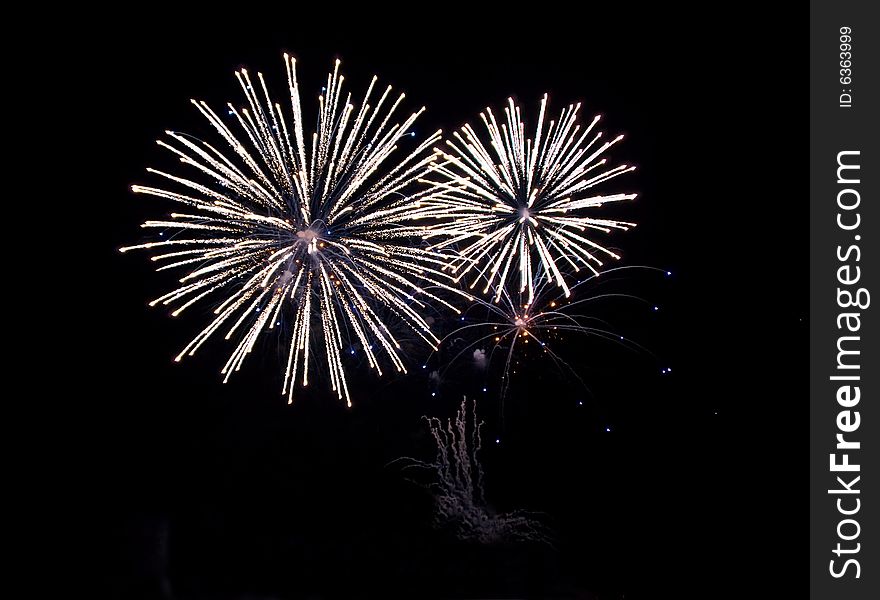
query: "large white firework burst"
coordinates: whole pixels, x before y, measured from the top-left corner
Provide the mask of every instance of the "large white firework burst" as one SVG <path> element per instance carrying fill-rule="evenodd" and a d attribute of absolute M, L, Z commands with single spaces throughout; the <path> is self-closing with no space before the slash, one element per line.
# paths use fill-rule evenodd
<path fill-rule="evenodd" d="M 229 104 L 226 119 L 199 100 L 192 102 L 226 144 L 226 153 L 205 141 L 167 130 L 168 140 L 157 143 L 177 156 L 195 175 L 181 175 L 150 169 L 178 190 L 135 185 L 131 190 L 184 204 L 188 212 L 171 214 L 168 220 L 147 221 L 142 227 L 161 229 L 167 238 L 121 249 L 141 248 L 162 251 L 151 259 L 162 264 L 158 270 L 187 268 L 179 287 L 149 303 L 175 305 L 174 316 L 206 297 L 215 297 L 214 319 L 176 356 L 192 355 L 215 333 L 239 340 L 222 370 L 226 381 L 252 351 L 261 333 L 283 328 L 288 349 L 283 390 L 292 399 L 297 380 L 307 386 L 316 353 L 324 355 L 332 388 L 350 405 L 351 401 L 343 365 L 343 355 L 359 345 L 372 368 L 381 373 L 380 358 L 383 353 L 397 371 L 406 371 L 394 325 L 403 324 L 434 348 L 438 341 L 420 312 L 431 299 L 454 308 L 434 293 L 439 288 L 451 289 L 448 275 L 439 271 L 444 261 L 433 252 L 406 245 L 396 221 L 429 190 L 412 192 L 410 184 L 427 173 L 433 156 L 429 148 L 441 138 L 439 130 L 399 160 L 390 159 L 424 107 L 397 124 L 390 121 L 405 95 L 393 99 L 390 86 L 374 95 L 375 76 L 358 108 L 344 92 L 338 60 L 318 100 L 317 130 L 309 135 L 302 111 L 294 58 L 284 55 L 291 101 L 289 110 L 272 101 L 261 73 L 255 83 L 244 69 L 236 74 L 248 102 L 241 110 Z"/>
<path fill-rule="evenodd" d="M 489 135 L 487 144 L 468 123 L 446 141 L 445 161 L 436 168 L 437 177 L 427 180 L 436 192 L 420 203 L 420 209 L 411 213 L 413 218 L 440 219 L 440 226 L 426 228 L 422 234 L 429 239 L 442 238 L 432 248 L 458 247 L 460 255 L 449 263 L 450 270 L 460 278 L 472 272 L 471 289 L 484 281 L 483 294 L 494 288 L 496 302 L 508 283 L 518 279 L 520 292 L 528 292 L 528 303 L 534 299 L 533 282 L 542 274 L 562 288 L 566 296 L 570 295 L 569 274 L 585 268 L 598 275 L 603 258 L 619 258 L 618 254 L 587 237 L 590 231 L 626 230 L 635 224 L 595 217 L 596 210 L 604 204 L 634 199 L 637 194 L 599 193 L 597 186 L 636 168 L 622 164 L 607 169 L 603 154 L 624 136 L 602 143 L 602 132 L 593 132 L 601 116 L 597 116 L 583 129 L 578 122 L 579 104 L 566 106 L 558 119 L 545 124 L 546 94 L 542 100 L 533 138 L 527 136 L 519 108 L 510 98 L 505 109 L 506 121 L 499 124 L 490 108 L 480 115 Z"/>

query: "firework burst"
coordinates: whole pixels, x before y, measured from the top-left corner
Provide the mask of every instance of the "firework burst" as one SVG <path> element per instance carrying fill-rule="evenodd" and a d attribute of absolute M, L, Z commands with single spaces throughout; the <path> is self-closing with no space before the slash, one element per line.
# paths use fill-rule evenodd
<path fill-rule="evenodd" d="M 616 332 L 612 325 L 587 310 L 591 304 L 609 300 L 629 300 L 648 305 L 647 301 L 635 295 L 613 292 L 587 294 L 580 290 L 580 299 L 569 299 L 550 279 L 538 277 L 532 285 L 533 293 L 532 303 L 527 300 L 527 293 L 501 289 L 497 301 L 491 302 L 477 299 L 462 317 L 463 325 L 443 338 L 444 346 L 449 339 L 458 341 L 456 352 L 447 364 L 449 368 L 464 356 L 479 355 L 481 364 L 488 366 L 499 356 L 503 361 L 501 396 L 503 400 L 508 388 L 513 362 L 520 352 L 530 351 L 549 358 L 559 369 L 567 371 L 580 381 L 580 377 L 556 350 L 564 338 L 574 335 L 591 336 L 641 352 L 651 354 L 646 348 Z M 572 293 L 598 282 L 596 275 L 592 274 L 583 279 L 573 283 L 570 289 Z M 610 269 L 603 273 L 621 272 L 636 269 L 664 273 L 658 268 L 629 266 Z"/>
<path fill-rule="evenodd" d="M 498 302 L 508 282 L 518 280 L 520 292 L 526 292 L 529 304 L 534 301 L 536 275 L 543 273 L 561 287 L 566 297 L 571 294 L 567 274 L 585 268 L 598 275 L 604 257 L 618 259 L 618 254 L 587 237 L 590 231 L 626 230 L 635 224 L 589 216 L 604 204 L 634 199 L 637 194 L 597 193 L 597 186 L 636 168 L 625 165 L 606 168 L 605 152 L 624 137 L 601 143 L 602 132 L 593 132 L 601 117 L 597 116 L 583 129 L 578 122 L 579 104 L 566 107 L 558 119 L 545 123 L 547 100 L 546 94 L 541 102 L 534 138 L 527 138 L 519 107 L 510 98 L 505 109 L 506 121 L 499 124 L 490 108 L 480 115 L 488 133 L 488 144 L 467 123 L 446 142 L 449 151 L 443 153 L 445 159 L 435 170 L 440 179 L 425 180 L 436 192 L 422 201 L 411 217 L 439 219 L 441 224 L 422 231 L 426 239 L 442 238 L 433 248 L 458 247 L 460 255 L 449 263 L 449 270 L 461 278 L 472 272 L 471 290 L 483 281 L 483 293 L 495 288 L 494 298 Z"/>
<path fill-rule="evenodd" d="M 401 159 L 391 158 L 424 108 L 393 124 L 392 119 L 405 95 L 393 97 L 390 86 L 375 94 L 375 76 L 358 108 L 345 93 L 338 60 L 319 97 L 317 127 L 309 136 L 302 111 L 294 58 L 284 55 L 291 105 L 285 110 L 271 99 L 262 73 L 254 81 L 245 69 L 236 74 L 248 104 L 241 109 L 229 104 L 223 118 L 203 101 L 191 101 L 225 143 L 225 152 L 206 142 L 171 130 L 158 144 L 177 156 L 193 175 L 181 175 L 148 169 L 171 184 L 171 189 L 135 185 L 131 190 L 185 205 L 187 212 L 171 214 L 167 220 L 146 221 L 142 227 L 161 229 L 165 239 L 120 249 L 124 252 L 137 248 L 160 251 L 150 259 L 161 264 L 157 270 L 186 268 L 179 287 L 149 303 L 176 306 L 173 316 L 211 295 L 215 298 L 214 318 L 174 359 L 193 354 L 213 335 L 239 340 L 222 370 L 226 382 L 252 351 L 259 336 L 274 329 L 283 330 L 288 348 L 283 390 L 291 400 L 297 380 L 306 387 L 316 354 L 324 356 L 333 390 L 350 405 L 351 401 L 343 366 L 343 355 L 359 345 L 371 368 L 381 373 L 380 359 L 383 355 L 397 371 L 406 371 L 392 323 L 401 323 L 435 349 L 438 341 L 419 312 L 430 300 L 455 308 L 435 293 L 439 289 L 457 291 L 441 268 L 447 260 L 434 252 L 406 245 L 407 230 L 396 223 L 429 189 L 413 192 L 410 185 L 429 171 L 433 155 L 429 148 L 441 138 L 439 130 Z"/>

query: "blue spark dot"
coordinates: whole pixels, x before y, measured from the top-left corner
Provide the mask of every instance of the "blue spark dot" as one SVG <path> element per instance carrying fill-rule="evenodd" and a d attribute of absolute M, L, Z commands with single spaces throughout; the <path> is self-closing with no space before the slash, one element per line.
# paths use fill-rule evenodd
<path fill-rule="evenodd" d="M 611 432 L 611 431 L 610 427 L 606 427 L 605 430 L 607 432 Z"/>
<path fill-rule="evenodd" d="M 431 395 L 433 397 L 437 396 L 436 395 L 436 392 L 432 392 Z"/>
<path fill-rule="evenodd" d="M 496 444 L 500 444 L 500 438 L 496 438 Z"/>
<path fill-rule="evenodd" d="M 229 109 L 228 112 L 229 115 L 234 115 L 234 111 L 231 109 Z"/>
<path fill-rule="evenodd" d="M 624 337 L 622 336 L 619 337 L 621 338 L 619 339 L 624 340 Z"/>
<path fill-rule="evenodd" d="M 350 351 L 353 356 L 355 354 L 355 350 L 352 350 Z"/>
<path fill-rule="evenodd" d="M 583 401 L 578 401 L 578 405 L 582 406 L 583 405 Z"/>
<path fill-rule="evenodd" d="M 484 387 L 482 391 L 485 392 L 487 392 L 487 388 Z"/>
<path fill-rule="evenodd" d="M 164 232 L 160 232 L 159 234 L 160 236 L 164 236 Z"/>
<path fill-rule="evenodd" d="M 459 320 L 464 321 L 465 319 L 465 317 L 461 317 L 461 319 Z"/>
<path fill-rule="evenodd" d="M 653 309 L 654 311 L 658 311 L 659 309 L 659 307 L 658 306 L 654 306 Z"/>
<path fill-rule="evenodd" d="M 423 365 L 422 368 L 425 369 L 426 367 L 426 365 Z"/>
<path fill-rule="evenodd" d="M 671 276 L 672 275 L 671 271 L 667 271 L 666 274 L 667 276 Z"/>

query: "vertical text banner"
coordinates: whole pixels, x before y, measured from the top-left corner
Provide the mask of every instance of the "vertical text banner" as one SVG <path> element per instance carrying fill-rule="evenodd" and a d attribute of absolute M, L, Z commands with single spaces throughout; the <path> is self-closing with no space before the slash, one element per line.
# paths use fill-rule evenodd
<path fill-rule="evenodd" d="M 815 0 L 810 3 L 810 375 L 810 579 L 812 600 L 863 600 L 880 598 L 880 465 L 880 331 L 878 315 L 880 308 L 880 171 L 878 165 L 880 106 L 880 12 L 875 1 Z"/>

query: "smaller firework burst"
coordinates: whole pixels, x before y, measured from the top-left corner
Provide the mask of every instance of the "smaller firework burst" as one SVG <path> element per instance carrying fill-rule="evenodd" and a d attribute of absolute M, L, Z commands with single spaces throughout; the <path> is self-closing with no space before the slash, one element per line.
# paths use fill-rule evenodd
<path fill-rule="evenodd" d="M 448 340 L 456 340 L 455 353 L 447 364 L 447 369 L 463 357 L 473 356 L 478 366 L 486 367 L 500 355 L 503 359 L 501 396 L 503 400 L 509 386 L 512 368 L 518 354 L 531 350 L 547 358 L 561 370 L 568 372 L 580 381 L 580 376 L 566 361 L 558 351 L 564 337 L 575 335 L 592 337 L 650 354 L 644 347 L 614 331 L 612 325 L 587 311 L 590 304 L 608 300 L 628 299 L 647 305 L 647 301 L 634 295 L 622 293 L 587 293 L 591 286 L 600 281 L 595 274 L 571 285 L 571 291 L 578 291 L 579 299 L 568 298 L 548 278 L 541 278 L 532 285 L 534 292 L 530 303 L 526 293 L 501 289 L 498 295 L 499 301 L 493 302 L 477 299 L 461 318 L 463 324 L 443 338 L 442 344 L 447 345 Z M 664 272 L 657 268 L 629 266 L 610 269 L 604 273 L 621 272 L 635 269 Z"/>
<path fill-rule="evenodd" d="M 527 136 L 519 107 L 510 98 L 505 109 L 506 121 L 499 124 L 490 108 L 480 115 L 488 134 L 488 142 L 468 124 L 454 133 L 433 178 L 424 179 L 435 191 L 423 200 L 409 218 L 439 221 L 438 225 L 423 228 L 422 235 L 433 242 L 433 248 L 457 247 L 460 254 L 449 261 L 448 268 L 460 278 L 471 274 L 470 289 L 482 283 L 484 294 L 494 287 L 497 302 L 510 281 L 518 281 L 519 292 L 526 292 L 529 305 L 534 302 L 536 276 L 543 273 L 560 287 L 566 297 L 570 295 L 570 274 L 585 269 L 597 275 L 607 258 L 618 259 L 620 255 L 590 238 L 592 233 L 628 229 L 636 224 L 598 217 L 597 210 L 605 204 L 635 199 L 636 194 L 600 191 L 605 183 L 636 168 L 623 164 L 608 168 L 604 153 L 623 139 L 622 135 L 603 143 L 603 133 L 595 130 L 601 116 L 596 116 L 585 128 L 578 123 L 579 104 L 565 107 L 558 120 L 546 122 L 547 95 L 543 96 L 533 138 Z"/>

